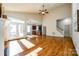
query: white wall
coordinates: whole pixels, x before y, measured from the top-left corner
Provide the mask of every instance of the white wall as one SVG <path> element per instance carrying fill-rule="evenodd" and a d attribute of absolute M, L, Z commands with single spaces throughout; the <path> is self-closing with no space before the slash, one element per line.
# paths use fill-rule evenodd
<path fill-rule="evenodd" d="M 37 14 L 32 13 L 28 13 L 20 12 L 6 11 L 7 16 L 10 17 L 20 20 L 28 21 L 29 19 L 32 23 L 41 24 L 42 22 L 42 20 L 40 15 L 36 13 Z"/>
<path fill-rule="evenodd" d="M 75 4 L 72 4 L 72 20 L 73 18 L 72 23 L 72 31 L 73 35 L 72 36 L 74 45 L 79 56 L 79 32 L 77 32 L 77 9 L 79 9 L 79 4 L 75 3 L 77 4 L 73 3 Z"/>
<path fill-rule="evenodd" d="M 50 11 L 49 12 L 49 13 L 44 16 L 43 19 L 43 26 L 46 26 L 47 30 L 46 28 L 47 31 L 46 34 L 49 36 L 65 36 L 63 35 L 59 32 L 56 30 L 56 20 L 59 19 L 71 18 L 71 4 L 64 4 L 66 5 L 62 5 L 53 9 Z M 53 35 L 53 31 L 55 34 L 56 35 Z"/>
<path fill-rule="evenodd" d="M 0 56 L 3 56 L 4 54 L 4 22 L 0 17 Z"/>

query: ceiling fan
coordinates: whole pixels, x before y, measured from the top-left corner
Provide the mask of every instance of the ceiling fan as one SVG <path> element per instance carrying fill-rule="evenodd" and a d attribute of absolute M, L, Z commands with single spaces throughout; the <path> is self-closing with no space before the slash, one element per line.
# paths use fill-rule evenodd
<path fill-rule="evenodd" d="M 43 3 L 42 8 L 43 9 L 39 10 L 39 14 L 45 15 L 45 14 L 49 12 L 47 11 L 49 10 L 45 9 L 45 7 Z"/>

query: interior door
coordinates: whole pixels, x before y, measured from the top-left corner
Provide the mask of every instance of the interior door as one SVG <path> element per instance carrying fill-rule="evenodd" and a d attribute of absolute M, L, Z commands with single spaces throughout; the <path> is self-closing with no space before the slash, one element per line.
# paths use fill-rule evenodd
<path fill-rule="evenodd" d="M 46 36 L 46 26 L 43 26 L 43 35 Z"/>
<path fill-rule="evenodd" d="M 66 37 L 70 37 L 70 25 L 65 25 L 64 28 L 64 36 Z"/>
<path fill-rule="evenodd" d="M 41 36 L 42 34 L 42 25 L 39 25 L 39 30 Z"/>

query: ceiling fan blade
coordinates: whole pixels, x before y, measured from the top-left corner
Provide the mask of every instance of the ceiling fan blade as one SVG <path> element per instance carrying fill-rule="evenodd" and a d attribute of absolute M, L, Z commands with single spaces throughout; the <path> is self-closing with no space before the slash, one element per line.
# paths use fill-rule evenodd
<path fill-rule="evenodd" d="M 46 14 L 41 14 L 44 15 Z"/>
<path fill-rule="evenodd" d="M 44 12 L 47 13 L 49 12 Z"/>
<path fill-rule="evenodd" d="M 47 11 L 47 9 L 44 10 Z"/>

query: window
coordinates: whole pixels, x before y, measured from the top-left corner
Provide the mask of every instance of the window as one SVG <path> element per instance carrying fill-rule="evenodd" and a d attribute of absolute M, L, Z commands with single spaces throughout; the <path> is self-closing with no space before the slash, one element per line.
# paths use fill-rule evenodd
<path fill-rule="evenodd" d="M 18 24 L 18 30 L 19 36 L 23 36 L 23 24 Z"/>
<path fill-rule="evenodd" d="M 31 25 L 27 25 L 27 33 L 28 35 L 31 34 Z"/>
<path fill-rule="evenodd" d="M 12 25 L 10 22 L 9 27 L 9 35 L 14 37 L 15 36 L 17 35 L 17 25 L 12 23 Z"/>
<path fill-rule="evenodd" d="M 9 28 L 8 32 L 9 30 L 9 35 L 10 39 L 15 38 L 17 37 L 15 36 L 19 36 L 20 37 L 24 35 L 24 24 L 25 22 L 21 20 L 18 20 L 14 18 L 10 18 L 9 23 Z"/>

